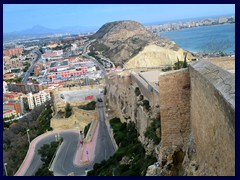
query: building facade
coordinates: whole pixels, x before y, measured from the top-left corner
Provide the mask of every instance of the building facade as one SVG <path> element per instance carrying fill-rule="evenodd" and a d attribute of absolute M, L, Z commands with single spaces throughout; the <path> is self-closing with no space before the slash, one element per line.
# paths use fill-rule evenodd
<path fill-rule="evenodd" d="M 4 50 L 3 51 L 4 56 L 20 55 L 22 54 L 23 49 L 21 48 L 16 48 L 12 49 Z"/>
<path fill-rule="evenodd" d="M 37 106 L 39 106 L 43 104 L 47 101 L 51 99 L 50 93 L 49 92 L 41 91 L 39 93 L 33 94 L 31 93 L 27 94 L 28 103 L 29 107 L 29 109 L 33 109 Z"/>

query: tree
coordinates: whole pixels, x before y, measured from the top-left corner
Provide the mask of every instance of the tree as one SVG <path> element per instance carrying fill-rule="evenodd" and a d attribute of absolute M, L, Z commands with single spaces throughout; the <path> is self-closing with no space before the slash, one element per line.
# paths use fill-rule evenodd
<path fill-rule="evenodd" d="M 180 69 L 180 63 L 178 57 L 177 59 L 177 63 L 175 63 L 175 68 L 173 69 L 177 70 Z"/>
<path fill-rule="evenodd" d="M 53 173 L 50 171 L 49 171 L 48 167 L 56 151 L 59 144 L 59 142 L 52 142 L 49 144 L 44 144 L 38 151 L 38 152 L 41 156 L 41 160 L 43 163 L 42 167 L 38 169 L 38 171 L 34 174 L 37 176 L 53 176 Z M 62 139 L 61 140 L 62 142 Z"/>
<path fill-rule="evenodd" d="M 183 68 L 187 68 L 188 67 L 187 60 L 187 53 L 185 53 L 183 65 Z"/>
<path fill-rule="evenodd" d="M 79 109 L 88 110 L 95 110 L 96 106 L 96 101 L 92 101 L 87 104 L 85 105 L 79 105 L 78 107 Z"/>
<path fill-rule="evenodd" d="M 65 109 L 66 115 L 65 113 L 65 118 L 67 118 L 71 116 L 72 114 L 72 108 L 69 103 L 67 103 Z"/>

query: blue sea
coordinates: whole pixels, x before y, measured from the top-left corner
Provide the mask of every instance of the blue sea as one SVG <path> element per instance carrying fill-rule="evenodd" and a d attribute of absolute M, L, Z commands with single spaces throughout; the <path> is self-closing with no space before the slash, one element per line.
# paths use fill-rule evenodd
<path fill-rule="evenodd" d="M 234 54 L 235 52 L 235 24 L 224 24 L 226 25 L 221 25 L 205 26 L 187 29 L 165 32 L 161 32 L 160 35 L 161 36 L 168 38 L 170 40 L 175 41 L 178 46 L 182 48 L 191 52 L 201 52 L 206 51 L 207 47 L 209 47 L 209 45 L 217 46 L 221 43 L 227 44 L 227 48 L 223 51 L 226 53 L 230 54 Z"/>

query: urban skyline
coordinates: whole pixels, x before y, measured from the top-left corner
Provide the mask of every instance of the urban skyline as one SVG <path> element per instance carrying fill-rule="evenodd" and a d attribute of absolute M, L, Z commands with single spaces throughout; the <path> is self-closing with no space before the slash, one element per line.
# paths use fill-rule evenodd
<path fill-rule="evenodd" d="M 122 20 L 132 20 L 137 21 L 143 24 L 147 24 L 157 22 L 168 22 L 176 20 L 181 20 L 191 18 L 218 16 L 233 14 L 235 14 L 235 4 L 161 4 L 97 4 L 79 4 L 75 5 L 51 4 L 4 4 L 3 9 L 3 32 L 6 33 L 28 29 L 34 26 L 39 25 L 49 28 L 59 28 L 71 26 L 90 26 L 99 28 L 103 24 L 113 21 Z"/>

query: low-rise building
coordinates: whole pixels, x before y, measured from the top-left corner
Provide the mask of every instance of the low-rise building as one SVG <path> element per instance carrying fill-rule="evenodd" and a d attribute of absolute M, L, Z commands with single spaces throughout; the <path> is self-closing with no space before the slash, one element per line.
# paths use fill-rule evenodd
<path fill-rule="evenodd" d="M 33 93 L 37 93 L 42 90 L 43 90 L 43 88 L 41 84 L 25 83 L 8 83 L 7 86 L 9 91 L 17 92 L 21 92 L 25 94 L 32 92 Z"/>
<path fill-rule="evenodd" d="M 43 60 L 48 59 L 48 60 L 53 59 L 58 59 L 62 58 L 63 54 L 63 50 L 57 50 L 53 51 L 49 50 L 45 50 L 47 51 L 43 54 L 42 53 L 42 58 Z"/>
<path fill-rule="evenodd" d="M 4 110 L 3 113 L 3 118 L 5 118 L 16 117 L 17 115 L 16 111 L 14 110 L 8 109 L 10 110 Z"/>
<path fill-rule="evenodd" d="M 3 78 L 4 80 L 8 80 L 16 78 L 16 75 L 13 73 L 7 73 L 9 74 L 4 74 Z"/>
<path fill-rule="evenodd" d="M 23 114 L 21 107 L 21 105 L 20 101 L 16 101 L 12 100 L 13 101 L 5 101 L 3 104 L 3 110 L 15 110 L 16 111 L 16 115 L 19 116 L 22 114 Z"/>

